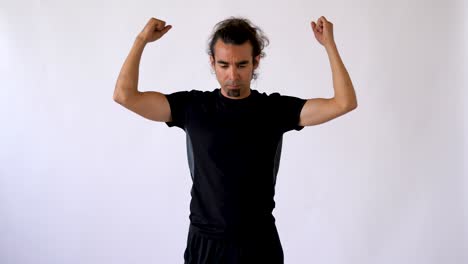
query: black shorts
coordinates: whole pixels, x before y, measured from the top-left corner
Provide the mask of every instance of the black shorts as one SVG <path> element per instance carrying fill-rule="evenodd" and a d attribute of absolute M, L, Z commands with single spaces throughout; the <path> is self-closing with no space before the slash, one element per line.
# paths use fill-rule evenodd
<path fill-rule="evenodd" d="M 277 230 L 274 224 L 272 226 L 249 232 L 241 238 L 232 238 L 214 237 L 206 234 L 196 226 L 190 225 L 187 242 L 187 246 L 184 253 L 184 264 L 248 264 L 253 263 L 284 264 L 284 259 L 283 250 Z"/>

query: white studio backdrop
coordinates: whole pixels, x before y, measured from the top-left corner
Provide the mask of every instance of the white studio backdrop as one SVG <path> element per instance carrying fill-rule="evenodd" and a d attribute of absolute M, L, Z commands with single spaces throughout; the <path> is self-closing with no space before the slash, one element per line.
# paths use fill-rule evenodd
<path fill-rule="evenodd" d="M 210 71 L 206 49 L 207 39 L 215 23 L 230 16 L 246 16 L 264 30 L 271 42 L 260 65 L 260 76 L 252 88 L 267 93 L 275 92 L 305 98 L 333 96 L 331 70 L 325 50 L 313 37 L 309 22 L 323 15 L 333 23 L 336 43 L 356 89 L 359 107 L 348 114 L 324 124 L 286 133 L 276 191 L 274 212 L 287 263 L 366 264 L 468 264 L 468 242 L 467 221 L 468 203 L 467 134 L 468 128 L 467 85 L 468 5 L 462 1 L 299 1 L 89 1 L 1 1 L 0 9 L 0 264 L 182 263 L 187 238 L 191 180 L 186 155 L 184 131 L 142 118 L 115 103 L 112 96 L 118 74 L 136 36 L 152 16 L 162 19 L 174 27 L 161 40 L 146 47 L 141 60 L 139 90 L 169 93 L 182 90 L 211 90 L 219 86 Z"/>

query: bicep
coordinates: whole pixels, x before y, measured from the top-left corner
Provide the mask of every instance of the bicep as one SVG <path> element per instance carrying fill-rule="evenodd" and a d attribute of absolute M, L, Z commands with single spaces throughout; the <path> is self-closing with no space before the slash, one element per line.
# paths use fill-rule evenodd
<path fill-rule="evenodd" d="M 304 126 L 311 126 L 321 124 L 327 122 L 344 114 L 349 111 L 343 107 L 333 98 L 328 99 L 326 98 L 314 98 L 306 101 L 301 111 L 299 125 Z"/>
<path fill-rule="evenodd" d="M 169 103 L 166 96 L 160 92 L 150 91 L 144 92 L 139 92 L 120 103 L 124 107 L 136 113 L 141 116 L 154 121 L 165 122 L 172 121 L 171 115 L 171 111 Z"/>

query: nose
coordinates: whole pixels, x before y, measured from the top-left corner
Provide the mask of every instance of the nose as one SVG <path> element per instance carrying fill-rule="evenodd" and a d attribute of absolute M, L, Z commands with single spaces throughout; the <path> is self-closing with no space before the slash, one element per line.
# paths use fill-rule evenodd
<path fill-rule="evenodd" d="M 239 73 L 237 67 L 230 67 L 229 74 L 229 78 L 232 80 L 237 80 L 239 76 Z"/>

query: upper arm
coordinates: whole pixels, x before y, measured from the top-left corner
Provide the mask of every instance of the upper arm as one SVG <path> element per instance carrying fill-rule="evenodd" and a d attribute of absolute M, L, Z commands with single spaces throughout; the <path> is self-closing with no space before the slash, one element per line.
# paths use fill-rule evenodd
<path fill-rule="evenodd" d="M 331 120 L 344 114 L 352 110 L 352 108 L 348 108 L 344 107 L 340 104 L 333 98 L 328 99 L 324 98 L 314 98 L 306 101 L 301 111 L 299 125 L 304 126 L 311 126 L 321 124 Z"/>
<path fill-rule="evenodd" d="M 154 121 L 167 122 L 172 121 L 171 115 L 171 111 L 169 103 L 166 96 L 160 92 L 150 91 L 144 92 L 138 92 L 134 95 L 130 96 L 123 100 L 115 100 L 120 104 L 126 108 L 146 118 Z"/>

